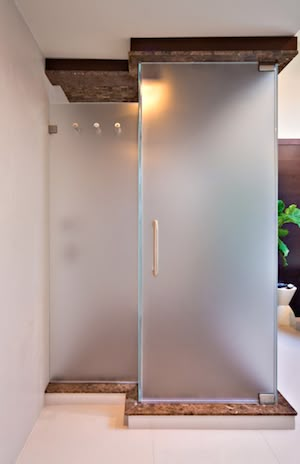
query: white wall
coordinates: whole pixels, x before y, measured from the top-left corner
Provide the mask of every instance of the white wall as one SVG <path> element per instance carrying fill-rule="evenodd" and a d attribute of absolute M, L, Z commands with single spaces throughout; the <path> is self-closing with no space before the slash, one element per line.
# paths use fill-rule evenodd
<path fill-rule="evenodd" d="M 48 292 L 47 181 L 47 132 L 48 106 L 43 74 L 43 59 L 35 42 L 12 1 L 8 0 L 0 0 L 0 199 L 0 367 L 0 464 L 14 464 L 17 456 L 37 417 L 43 402 L 43 391 L 48 379 Z"/>
<path fill-rule="evenodd" d="M 279 91 L 278 102 L 278 118 L 279 138 L 300 138 L 300 55 L 299 53 L 295 59 L 279 74 L 278 91 Z M 300 42 L 300 33 L 298 33 L 298 42 Z"/>

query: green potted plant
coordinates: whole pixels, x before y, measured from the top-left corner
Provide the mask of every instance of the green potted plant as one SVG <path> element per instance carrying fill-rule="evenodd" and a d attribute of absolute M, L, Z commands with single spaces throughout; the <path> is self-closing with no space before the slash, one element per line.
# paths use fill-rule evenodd
<path fill-rule="evenodd" d="M 288 265 L 287 258 L 290 250 L 283 240 L 288 234 L 290 232 L 284 226 L 287 224 L 294 224 L 300 228 L 300 210 L 295 203 L 287 207 L 282 200 L 278 200 L 278 251 L 284 267 Z M 290 302 L 297 289 L 293 284 L 278 283 L 277 295 L 278 299 L 278 324 L 282 326 L 287 326 L 291 324 L 291 319 L 294 318 L 294 314 L 290 306 Z"/>

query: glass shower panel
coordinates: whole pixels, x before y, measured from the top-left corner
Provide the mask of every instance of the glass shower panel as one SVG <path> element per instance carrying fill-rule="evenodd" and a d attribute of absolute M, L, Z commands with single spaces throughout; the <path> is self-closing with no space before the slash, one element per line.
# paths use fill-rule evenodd
<path fill-rule="evenodd" d="M 137 379 L 137 109 L 137 103 L 120 104 L 67 104 L 51 106 L 50 124 L 57 125 L 59 132 L 50 136 L 50 264 L 51 345 L 51 380 L 88 380 L 133 381 Z"/>
<path fill-rule="evenodd" d="M 139 196 L 139 313 L 140 326 L 139 396 L 142 401 L 182 401 L 257 402 L 259 393 L 276 393 L 276 330 L 277 208 L 276 109 L 277 71 L 259 72 L 257 63 L 145 64 L 139 67 L 139 81 L 141 97 L 139 136 L 140 141 L 139 166 L 140 189 Z"/>

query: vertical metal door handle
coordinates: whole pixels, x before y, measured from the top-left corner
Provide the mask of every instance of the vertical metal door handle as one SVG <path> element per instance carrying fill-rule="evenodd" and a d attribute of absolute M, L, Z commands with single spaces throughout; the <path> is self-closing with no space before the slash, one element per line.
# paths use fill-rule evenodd
<path fill-rule="evenodd" d="M 157 221 L 156 219 L 152 221 L 153 235 L 153 260 L 152 273 L 154 277 L 157 277 L 159 272 L 159 242 L 158 231 L 159 233 L 158 226 L 158 219 Z"/>

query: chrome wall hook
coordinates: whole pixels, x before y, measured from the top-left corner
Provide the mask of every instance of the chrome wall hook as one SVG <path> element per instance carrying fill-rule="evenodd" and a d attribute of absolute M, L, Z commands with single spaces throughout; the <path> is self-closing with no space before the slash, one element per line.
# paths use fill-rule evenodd
<path fill-rule="evenodd" d="M 73 122 L 72 126 L 74 130 L 77 130 L 75 131 L 80 132 L 81 130 L 79 124 L 80 123 L 74 122 Z"/>
<path fill-rule="evenodd" d="M 115 122 L 114 125 L 114 129 L 116 134 L 119 135 L 120 135 L 122 131 L 121 124 L 119 122 Z"/>
<path fill-rule="evenodd" d="M 101 134 L 102 131 L 101 126 L 99 122 L 94 122 L 93 125 L 94 128 L 96 133 L 99 134 Z"/>

